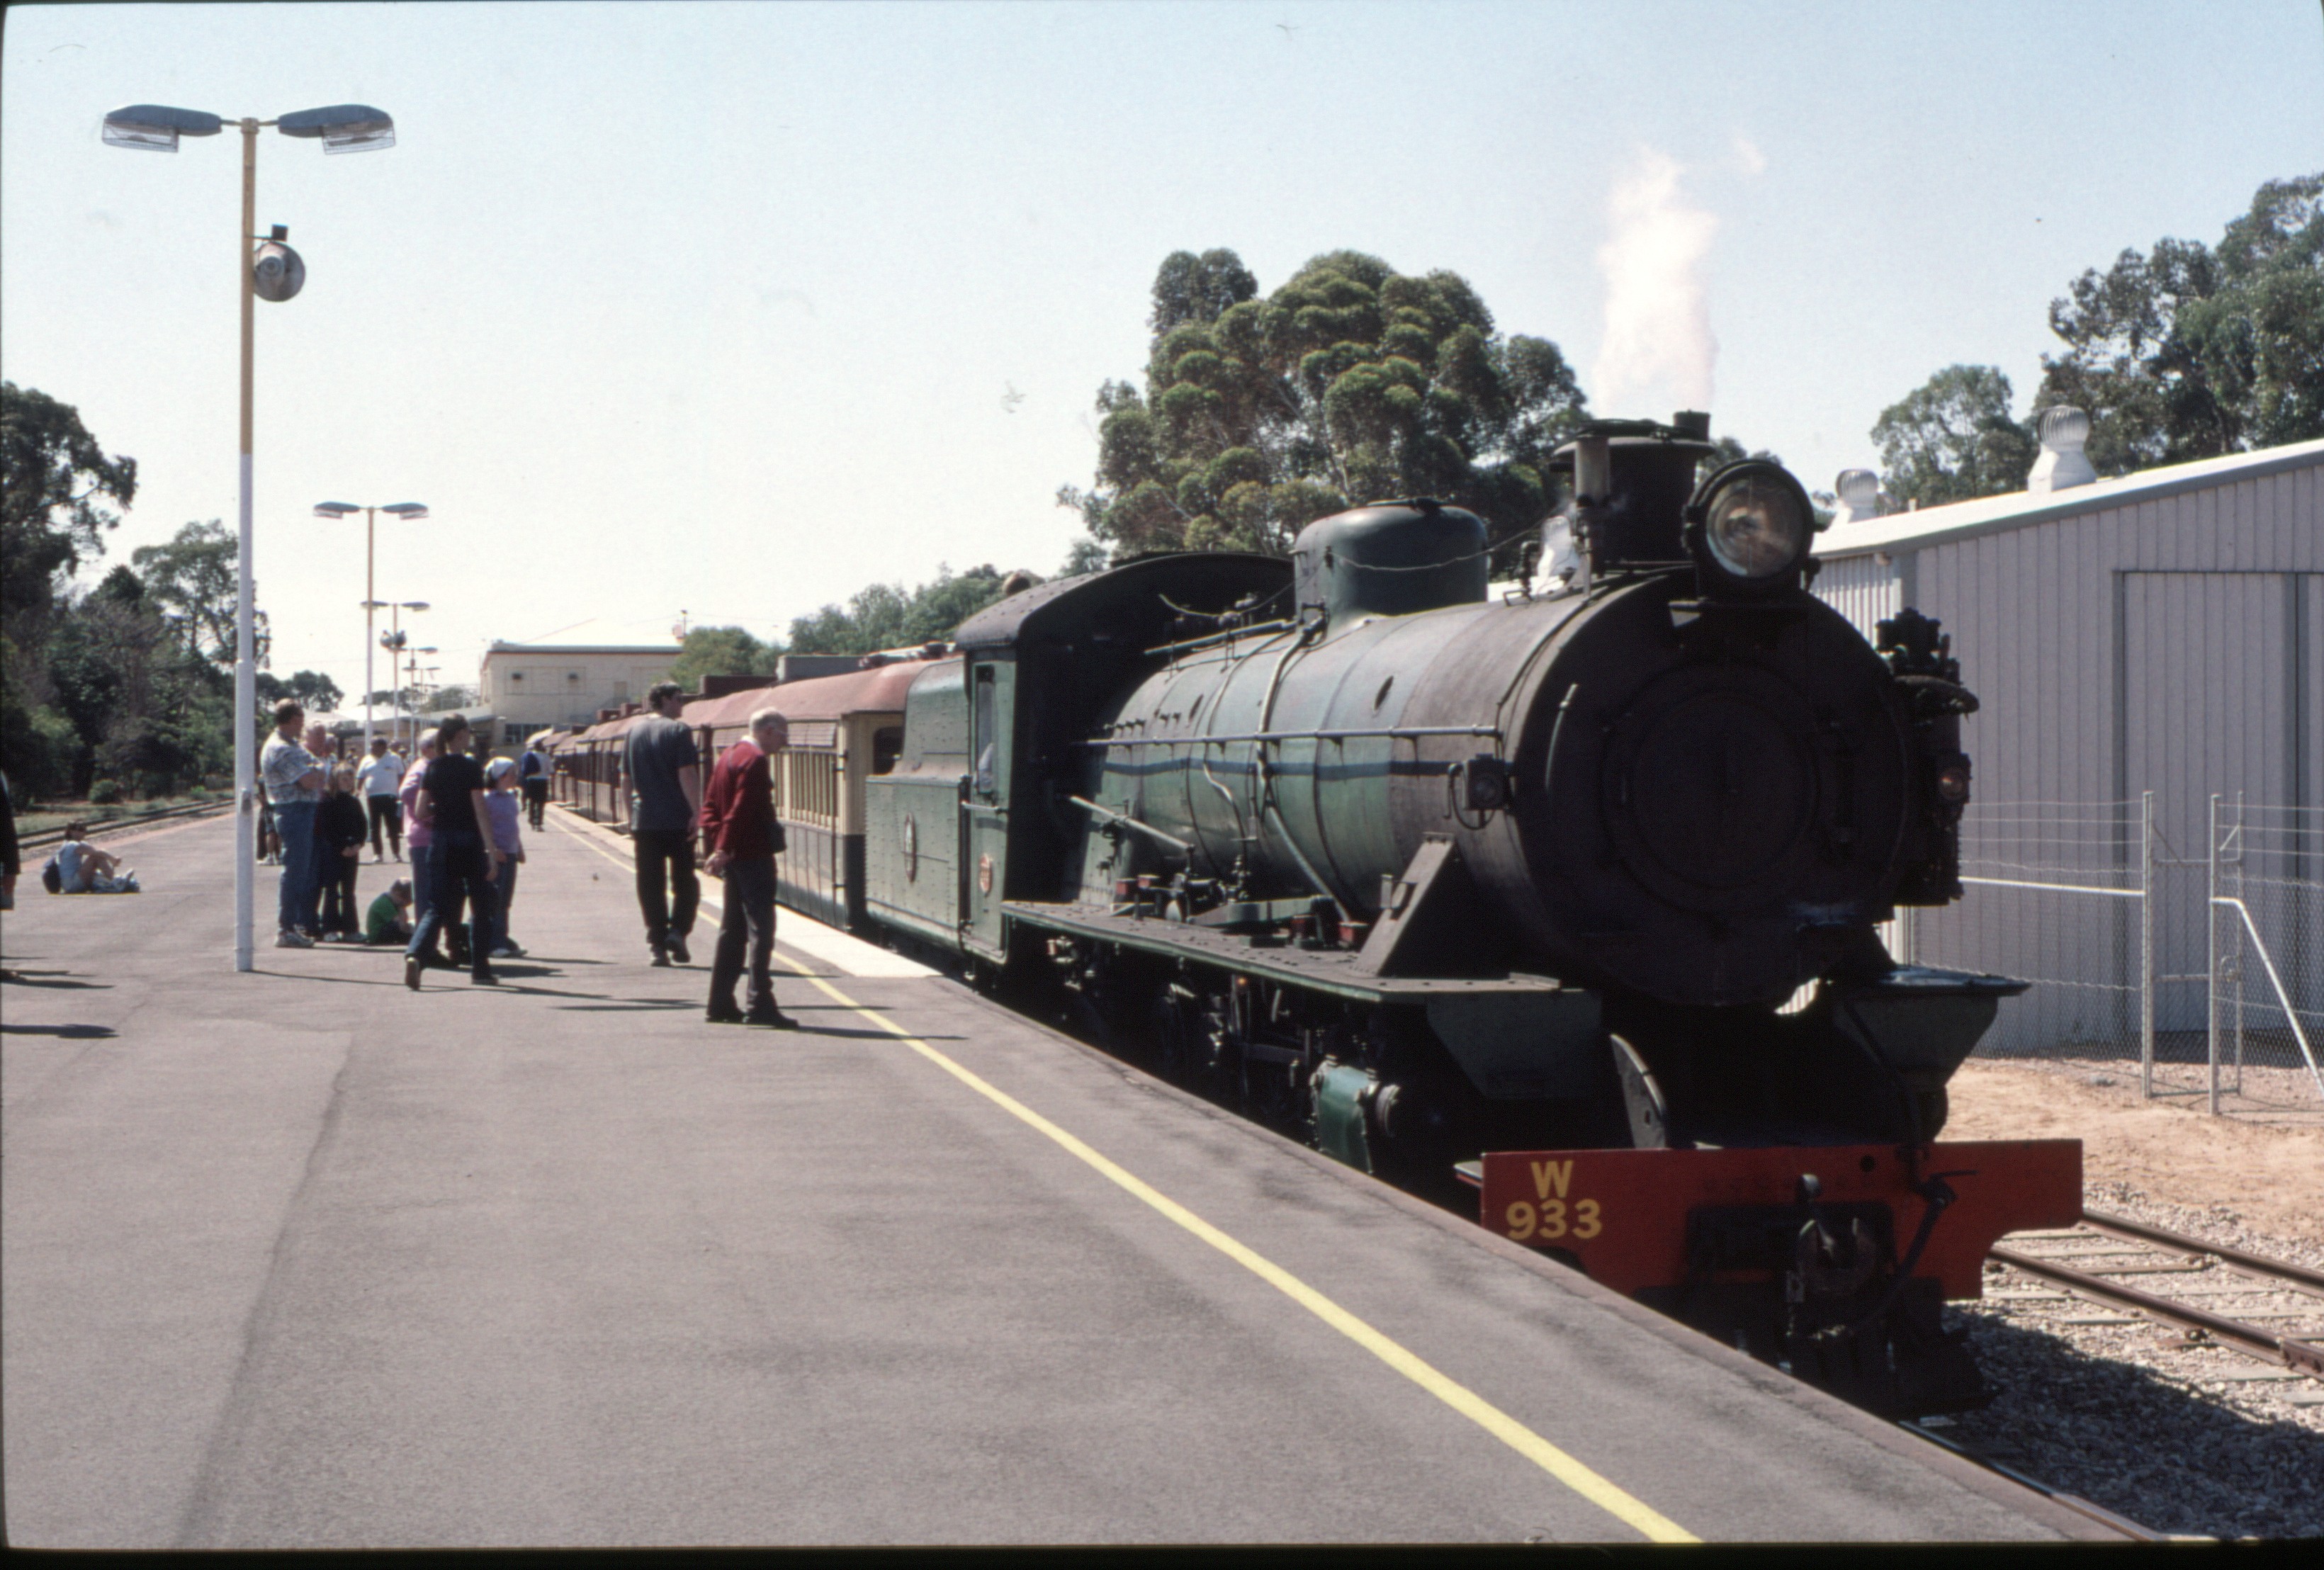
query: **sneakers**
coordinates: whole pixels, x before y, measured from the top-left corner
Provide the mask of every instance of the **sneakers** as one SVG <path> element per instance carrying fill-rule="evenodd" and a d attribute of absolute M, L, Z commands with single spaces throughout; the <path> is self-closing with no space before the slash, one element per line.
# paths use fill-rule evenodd
<path fill-rule="evenodd" d="M 762 1010 L 752 1010 L 742 1017 L 742 1021 L 747 1025 L 788 1030 L 796 1028 L 797 1021 L 776 1008 L 770 1006 Z"/>
<path fill-rule="evenodd" d="M 706 1022 L 713 1024 L 741 1024 L 745 1022 L 746 1017 L 740 1009 L 729 1005 L 722 1008 L 715 1006 L 706 1011 Z"/>
<path fill-rule="evenodd" d="M 420 956 L 408 955 L 404 961 L 403 980 L 407 988 L 416 993 L 420 990 L 420 978 L 424 965 Z"/>
<path fill-rule="evenodd" d="M 489 970 L 472 972 L 470 979 L 473 984 L 497 984 L 500 979 L 496 974 Z"/>
<path fill-rule="evenodd" d="M 672 960 L 669 950 L 665 945 L 650 945 L 650 963 L 651 967 L 668 967 L 671 965 Z"/>
<path fill-rule="evenodd" d="M 495 959 L 512 958 L 521 958 L 525 951 L 512 943 L 503 943 L 497 946 L 491 951 L 489 957 Z"/>
<path fill-rule="evenodd" d="M 668 947 L 670 956 L 679 965 L 690 965 L 690 956 L 684 935 L 672 933 L 668 941 Z"/>
<path fill-rule="evenodd" d="M 314 947 L 314 941 L 294 928 L 284 928 L 279 932 L 275 947 L 281 948 L 309 948 Z"/>
<path fill-rule="evenodd" d="M 384 860 L 383 854 L 375 849 L 372 860 L 373 864 L 382 864 Z"/>

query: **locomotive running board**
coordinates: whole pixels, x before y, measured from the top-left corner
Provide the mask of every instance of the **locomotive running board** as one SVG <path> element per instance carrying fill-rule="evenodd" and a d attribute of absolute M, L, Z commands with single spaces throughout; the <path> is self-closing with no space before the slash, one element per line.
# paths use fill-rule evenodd
<path fill-rule="evenodd" d="M 1308 949 L 1262 935 L 1257 943 L 1251 936 L 1167 918 L 1114 914 L 1105 906 L 1009 900 L 1002 907 L 1008 919 L 1029 928 L 1207 965 L 1357 1002 L 1395 1004 L 1425 1004 L 1438 1000 L 1504 996 L 1538 998 L 1581 993 L 1553 978 L 1517 973 L 1487 976 L 1396 976 L 1368 974 L 1360 967 L 1360 950 L 1345 947 Z"/>
<path fill-rule="evenodd" d="M 1817 1190 L 1813 1208 L 1886 1205 L 1897 1250 L 1920 1234 L 1932 1194 L 1950 1193 L 1910 1274 L 1935 1279 L 1948 1300 L 1979 1298 L 1986 1254 L 1999 1238 L 2013 1231 L 2070 1226 L 2081 1217 L 2082 1147 L 2079 1140 L 1939 1142 L 1921 1149 L 1885 1145 L 1674 1150 L 1600 1150 L 1488 1152 L 1473 1170 L 1480 1189 L 1480 1223 L 1489 1231 L 1527 1247 L 1568 1253 L 1591 1279 L 1627 1295 L 1696 1284 L 1768 1282 L 1767 1272 L 1703 1270 L 1688 1257 L 1691 1221 L 1700 1213 L 1738 1210 L 1796 1211 L 1804 1225 L 1812 1214 L 1802 1190 Z"/>

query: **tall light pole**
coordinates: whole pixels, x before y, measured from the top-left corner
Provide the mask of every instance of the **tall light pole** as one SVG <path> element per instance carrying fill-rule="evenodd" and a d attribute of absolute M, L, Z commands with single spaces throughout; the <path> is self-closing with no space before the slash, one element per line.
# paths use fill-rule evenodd
<path fill-rule="evenodd" d="M 394 142 L 392 118 L 369 106 L 342 105 L 297 112 L 269 121 L 245 116 L 235 122 L 243 136 L 242 208 L 237 258 L 240 279 L 239 513 L 235 733 L 237 799 L 235 967 L 239 973 L 253 970 L 256 808 L 254 781 L 255 769 L 254 598 L 253 570 L 253 457 L 254 301 L 262 295 L 279 303 L 294 296 L 304 281 L 304 263 L 284 245 L 288 231 L 278 226 L 264 241 L 254 234 L 256 135 L 263 125 L 273 125 L 285 135 L 321 139 L 327 153 L 389 148 Z M 109 145 L 175 153 L 180 136 L 215 136 L 226 122 L 217 114 L 155 105 L 134 105 L 112 112 L 104 118 L 103 140 Z"/>
<path fill-rule="evenodd" d="M 361 510 L 366 516 L 366 592 L 364 605 L 366 611 L 365 650 L 365 705 L 364 751 L 367 755 L 374 734 L 373 710 L 374 673 L 372 650 L 375 636 L 374 614 L 380 604 L 375 598 L 375 513 L 383 510 L 409 522 L 428 518 L 428 510 L 422 503 L 406 503 L 383 505 L 360 505 L 329 501 L 315 505 L 314 515 L 337 520 Z"/>
<path fill-rule="evenodd" d="M 407 638 L 400 624 L 401 613 L 404 608 L 422 613 L 431 608 L 428 602 L 367 602 L 367 609 L 374 610 L 384 605 L 392 611 L 392 629 L 390 633 L 379 634 L 376 640 L 379 645 L 391 651 L 391 677 L 396 679 Z M 400 712 L 405 708 L 401 697 L 402 688 L 400 682 L 398 689 L 398 706 Z M 398 729 L 400 741 L 401 723 L 399 719 Z"/>

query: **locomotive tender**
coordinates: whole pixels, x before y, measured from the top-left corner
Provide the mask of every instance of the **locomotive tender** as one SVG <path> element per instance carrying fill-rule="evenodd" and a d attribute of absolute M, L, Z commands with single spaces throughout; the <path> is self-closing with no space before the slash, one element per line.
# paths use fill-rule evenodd
<path fill-rule="evenodd" d="M 1712 448 L 1703 414 L 1672 422 L 1598 421 L 1558 453 L 1571 496 L 1543 528 L 1544 585 L 1489 597 L 1485 525 L 1429 499 L 1369 505 L 1309 525 L 1289 560 L 1222 552 L 1157 557 L 1012 595 L 976 616 L 911 680 L 895 765 L 863 779 L 862 926 L 941 947 L 1001 991 L 1349 1163 L 1443 1198 L 1480 1187 L 1484 1224 L 1877 1409 L 1933 1413 L 1982 1399 L 1977 1371 L 1939 1321 L 1941 1298 L 1976 1296 L 1985 1250 L 2003 1232 L 2079 1216 L 2080 1146 L 2070 1141 L 1939 1146 L 1947 1082 L 2019 982 L 1895 965 L 1877 930 L 1900 907 L 1958 899 L 1956 827 L 1970 790 L 1959 720 L 1977 706 L 1935 623 L 1910 610 L 1884 625 L 1878 651 L 1809 591 L 1814 514 L 1798 481 L 1772 462 L 1733 463 L 1697 481 Z"/>

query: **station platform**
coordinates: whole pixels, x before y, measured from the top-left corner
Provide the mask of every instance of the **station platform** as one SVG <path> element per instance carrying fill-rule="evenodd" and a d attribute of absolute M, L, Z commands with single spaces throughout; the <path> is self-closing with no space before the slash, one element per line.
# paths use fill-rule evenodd
<path fill-rule="evenodd" d="M 28 878 L 1 929 L 0 1365 L 7 1541 L 19 1548 L 252 1548 L 716 1545 L 2032 1540 L 2115 1537 L 2106 1525 L 1797 1383 L 1559 1267 L 1012 1014 L 918 965 L 783 912 L 778 995 L 798 1031 L 709 1026 L 702 1017 L 717 883 L 685 967 L 650 969 L 622 839 L 554 809 L 521 873 L 502 986 L 435 971 L 414 996 L 392 950 L 261 948 L 255 974 L 231 970 L 232 823 L 212 818 L 128 840 L 143 895 L 48 897 Z M 396 869 L 364 865 L 366 900 Z"/>

